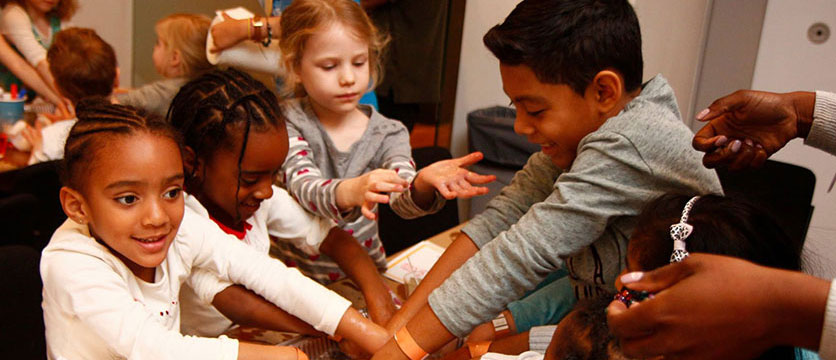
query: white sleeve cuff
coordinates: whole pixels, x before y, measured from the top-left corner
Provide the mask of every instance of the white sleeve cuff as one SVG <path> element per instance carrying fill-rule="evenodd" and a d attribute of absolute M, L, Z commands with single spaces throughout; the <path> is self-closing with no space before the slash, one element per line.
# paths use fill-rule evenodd
<path fill-rule="evenodd" d="M 816 91 L 815 103 L 812 122 L 810 131 L 804 142 L 805 144 L 822 150 L 832 154 L 836 154 L 836 94 L 822 91 Z"/>
<path fill-rule="evenodd" d="M 836 281 L 832 281 L 828 297 L 819 349 L 819 355 L 822 360 L 836 360 Z"/>
<path fill-rule="evenodd" d="M 529 349 L 538 353 L 545 354 L 546 351 L 557 328 L 557 325 L 552 325 L 548 326 L 538 326 L 532 327 L 529 331 Z"/>

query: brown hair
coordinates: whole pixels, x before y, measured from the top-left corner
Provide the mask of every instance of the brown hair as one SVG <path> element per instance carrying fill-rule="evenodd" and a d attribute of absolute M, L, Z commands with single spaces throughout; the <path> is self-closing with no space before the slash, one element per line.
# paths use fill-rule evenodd
<path fill-rule="evenodd" d="M 299 95 L 304 95 L 304 90 L 292 70 L 299 65 L 307 40 L 324 26 L 330 24 L 339 23 L 353 30 L 355 35 L 369 44 L 369 63 L 372 88 L 380 82 L 383 73 L 382 68 L 382 60 L 383 52 L 388 41 L 388 37 L 379 32 L 360 5 L 352 0 L 296 0 L 281 14 L 281 29 L 280 46 L 284 65 L 287 70 L 287 80 L 285 84 L 285 91 Z"/>
<path fill-rule="evenodd" d="M 74 15 L 78 8 L 77 0 L 59 0 L 59 3 L 46 15 L 58 17 L 62 21 L 67 21 Z M 25 0 L 0 0 L 0 6 L 5 6 L 10 3 L 14 3 L 26 9 L 26 4 Z"/>
<path fill-rule="evenodd" d="M 155 26 L 155 31 L 161 42 L 168 50 L 176 50 L 180 52 L 182 59 L 182 67 L 183 75 L 190 77 L 195 77 L 206 71 L 210 70 L 213 66 L 206 60 L 206 40 L 211 21 L 208 17 L 203 15 L 179 13 L 166 16 L 157 22 Z"/>
<path fill-rule="evenodd" d="M 83 98 L 91 96 L 101 96 L 106 97 L 111 95 L 116 77 L 117 65 L 115 53 L 112 47 L 97 35 L 93 29 L 72 27 L 56 33 L 52 44 L 47 53 L 49 68 L 62 95 L 66 97 L 75 104 Z"/>

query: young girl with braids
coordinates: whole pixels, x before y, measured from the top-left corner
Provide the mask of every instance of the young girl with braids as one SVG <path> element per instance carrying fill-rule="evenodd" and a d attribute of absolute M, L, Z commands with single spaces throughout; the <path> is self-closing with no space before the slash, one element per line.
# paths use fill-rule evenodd
<path fill-rule="evenodd" d="M 313 258 L 321 253 L 334 259 L 359 287 L 365 296 L 373 320 L 383 324 L 395 310 L 386 286 L 369 256 L 351 236 L 334 225 L 333 221 L 311 215 L 299 206 L 284 190 L 273 185 L 276 174 L 280 169 L 288 150 L 286 126 L 275 96 L 261 83 L 234 68 L 223 71 L 217 70 L 203 75 L 185 85 L 175 98 L 170 109 L 169 122 L 183 135 L 185 144 L 186 207 L 213 220 L 217 227 L 264 254 L 268 253 L 272 237 L 300 249 Z M 215 336 L 226 330 L 233 323 L 212 306 L 212 299 L 197 295 L 191 287 L 184 287 L 181 297 L 184 306 L 182 324 L 183 333 Z M 216 276 L 205 274 L 206 282 L 215 284 L 219 296 L 245 291 L 225 282 L 218 282 Z"/>
<path fill-rule="evenodd" d="M 78 107 L 78 123 L 74 126 L 66 143 L 63 178 L 66 184 L 60 191 L 61 202 L 68 219 L 55 233 L 42 255 L 40 270 L 44 285 L 43 306 L 49 359 L 100 359 L 104 358 L 157 359 L 307 359 L 305 355 L 295 348 L 247 344 L 223 337 L 214 339 L 184 336 L 179 333 L 179 291 L 184 281 L 200 287 L 190 276 L 198 269 L 211 271 L 225 280 L 241 284 L 328 334 L 363 335 L 373 338 L 373 331 L 349 302 L 299 273 L 237 241 L 231 240 L 211 220 L 184 207 L 183 188 L 185 176 L 177 132 L 159 118 L 147 117 L 130 107 L 86 99 Z"/>
<path fill-rule="evenodd" d="M 385 268 L 385 252 L 378 235 L 375 208 L 377 203 L 388 203 L 396 213 L 405 218 L 415 218 L 440 210 L 446 199 L 486 194 L 487 188 L 474 186 L 492 181 L 493 176 L 482 176 L 468 171 L 463 167 L 481 160 L 481 153 L 474 153 L 461 158 L 437 162 L 417 172 L 411 158 L 408 132 L 401 122 L 385 118 L 371 107 L 357 104 L 360 97 L 371 87 L 370 80 L 380 78 L 380 55 L 385 43 L 360 5 L 351 0 L 295 0 L 281 15 L 281 51 L 288 74 L 286 84 L 298 98 L 289 101 L 283 109 L 288 119 L 288 134 L 290 138 L 290 151 L 283 167 L 283 180 L 289 191 L 308 211 L 334 220 L 359 240 L 380 268 Z M 343 275 L 331 259 L 324 257 L 313 259 L 287 244 L 282 244 L 280 250 L 286 263 L 297 266 L 305 273 L 324 283 L 336 280 Z"/>

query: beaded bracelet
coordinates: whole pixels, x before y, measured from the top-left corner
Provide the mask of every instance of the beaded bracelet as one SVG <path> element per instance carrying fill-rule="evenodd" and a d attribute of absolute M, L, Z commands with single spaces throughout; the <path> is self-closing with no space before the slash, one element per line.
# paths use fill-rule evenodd
<path fill-rule="evenodd" d="M 404 326 L 399 330 L 398 330 L 394 337 L 395 342 L 403 353 L 411 360 L 421 360 L 427 357 L 428 353 L 417 344 L 405 326 Z"/>
<path fill-rule="evenodd" d="M 269 19 L 265 18 L 264 22 L 265 22 L 267 30 L 267 34 L 266 38 L 262 41 L 262 45 L 265 47 L 269 47 L 272 41 L 272 27 L 270 26 Z"/>

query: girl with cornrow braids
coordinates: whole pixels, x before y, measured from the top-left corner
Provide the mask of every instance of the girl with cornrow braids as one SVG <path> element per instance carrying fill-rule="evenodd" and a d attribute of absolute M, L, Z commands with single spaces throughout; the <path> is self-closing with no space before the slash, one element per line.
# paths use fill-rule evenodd
<path fill-rule="evenodd" d="M 228 281 L 244 285 L 277 306 L 285 308 L 320 331 L 330 334 L 351 332 L 360 334 L 365 324 L 361 315 L 350 307 L 349 302 L 310 279 L 225 234 L 212 221 L 184 206 L 183 188 L 185 179 L 178 133 L 161 119 L 146 116 L 131 107 L 109 104 L 102 99 L 82 101 L 77 110 L 79 120 L 70 133 L 65 147 L 64 176 L 65 185 L 60 192 L 60 200 L 68 219 L 55 233 L 42 255 L 40 270 L 43 281 L 43 308 L 49 359 L 89 359 L 112 358 L 126 359 L 308 359 L 303 352 L 291 347 L 257 345 L 226 338 L 206 338 L 180 335 L 180 292 L 183 283 L 187 282 L 201 293 L 206 292 L 206 285 L 196 281 L 196 273 L 211 272 Z"/>
<path fill-rule="evenodd" d="M 373 320 L 383 323 L 395 311 L 389 292 L 371 259 L 356 240 L 329 220 L 310 215 L 294 201 L 285 190 L 272 185 L 288 151 L 288 140 L 284 119 L 279 110 L 276 97 L 262 84 L 234 68 L 207 73 L 185 85 L 174 99 L 168 115 L 169 121 L 184 137 L 184 162 L 186 191 L 185 200 L 186 207 L 212 220 L 215 226 L 263 254 L 269 253 L 272 237 L 276 241 L 289 243 L 313 257 L 323 253 L 337 261 L 364 293 Z M 203 294 L 190 287 L 184 287 L 181 298 L 183 302 L 182 329 L 184 333 L 214 337 L 228 329 L 232 322 L 212 306 L 219 303 L 240 304 L 256 298 L 247 290 L 218 279 L 215 274 L 205 273 L 200 278 L 204 284 L 212 284 L 210 294 Z M 385 341 L 381 328 L 368 321 L 369 331 L 347 332 L 344 336 L 349 339 L 365 338 L 366 344 L 374 344 L 375 331 L 380 331 L 380 341 Z M 281 328 L 286 316 L 276 315 L 269 328 Z M 279 274 L 263 273 L 264 277 L 271 278 Z M 307 326 L 299 323 L 292 331 Z M 366 345 L 365 351 L 375 350 L 370 345 Z"/>

